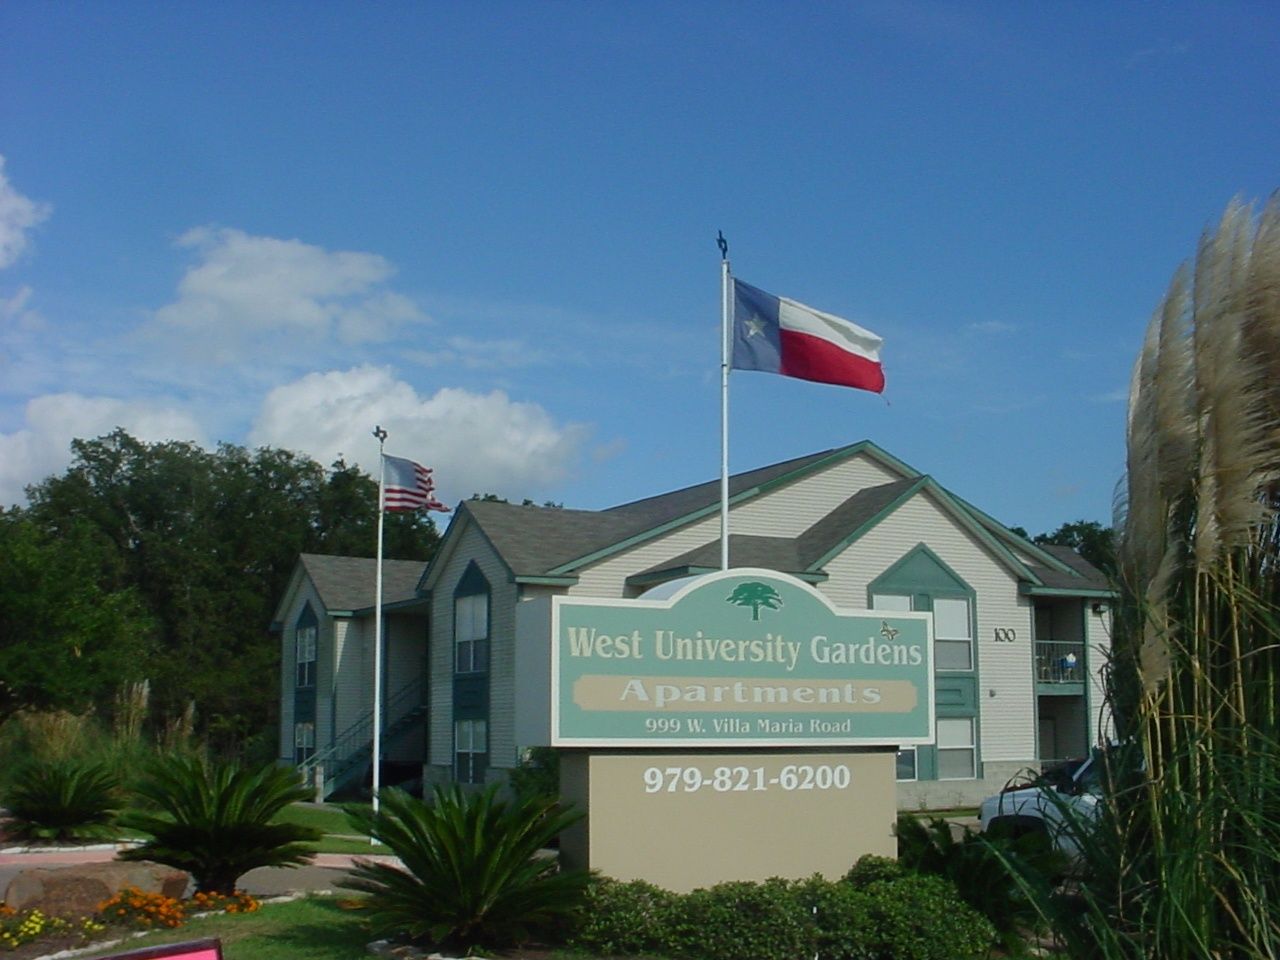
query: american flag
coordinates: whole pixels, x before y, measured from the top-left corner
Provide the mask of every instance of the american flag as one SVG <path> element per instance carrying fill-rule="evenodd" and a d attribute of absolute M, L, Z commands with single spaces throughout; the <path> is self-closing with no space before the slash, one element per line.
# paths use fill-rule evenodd
<path fill-rule="evenodd" d="M 449 508 L 436 499 L 432 470 L 408 459 L 384 455 L 384 510 L 397 511 L 422 509 L 449 512 Z"/>

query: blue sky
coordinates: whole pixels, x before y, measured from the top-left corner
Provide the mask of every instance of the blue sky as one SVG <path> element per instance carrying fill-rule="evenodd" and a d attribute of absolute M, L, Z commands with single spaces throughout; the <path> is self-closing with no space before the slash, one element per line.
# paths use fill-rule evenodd
<path fill-rule="evenodd" d="M 773 3 L 59 3 L 7 0 L 0 12 L 0 504 L 22 502 L 24 485 L 67 466 L 69 440 L 124 426 L 143 438 L 278 445 L 375 466 L 374 423 L 389 429 L 388 451 L 433 464 L 446 502 L 483 490 L 594 509 L 715 477 L 719 462 L 719 229 L 729 238 L 734 272 L 749 283 L 853 320 L 885 337 L 886 397 L 755 373 L 732 376 L 732 469 L 741 470 L 868 438 L 1005 522 L 1039 532 L 1079 518 L 1106 521 L 1123 464 L 1124 393 L 1144 326 L 1175 269 L 1234 195 L 1261 201 L 1280 185 L 1280 8 L 1273 4 Z"/>

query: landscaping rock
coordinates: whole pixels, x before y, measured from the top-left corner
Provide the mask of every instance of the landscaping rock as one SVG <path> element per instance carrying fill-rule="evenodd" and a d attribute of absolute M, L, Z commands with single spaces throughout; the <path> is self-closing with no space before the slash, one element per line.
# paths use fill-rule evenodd
<path fill-rule="evenodd" d="M 4 903 L 18 911 L 36 908 L 51 916 L 78 917 L 94 913 L 100 904 L 126 887 L 135 887 L 145 893 L 158 893 L 178 900 L 185 895 L 190 879 L 186 872 L 170 867 L 146 861 L 132 862 L 113 861 L 60 867 L 36 868 L 21 871 L 10 883 L 4 895 Z"/>

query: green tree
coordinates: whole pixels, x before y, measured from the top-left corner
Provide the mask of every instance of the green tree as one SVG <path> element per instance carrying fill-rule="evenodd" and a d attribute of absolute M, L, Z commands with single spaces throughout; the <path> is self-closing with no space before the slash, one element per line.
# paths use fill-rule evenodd
<path fill-rule="evenodd" d="M 760 608 L 777 609 L 783 605 L 782 597 L 769 585 L 759 582 L 746 582 L 738 585 L 726 600 L 730 603 L 742 606 L 750 606 L 752 610 L 752 620 L 757 622 L 760 618 Z"/>
<path fill-rule="evenodd" d="M 212 452 L 184 442 L 143 443 L 120 429 L 104 437 L 73 441 L 74 462 L 65 473 L 29 488 L 30 507 L 21 514 L 48 542 L 81 535 L 103 546 L 93 582 L 105 596 L 133 596 L 155 624 L 153 656 L 139 658 L 151 676 L 154 713 L 159 719 L 178 717 L 194 700 L 201 732 L 219 749 L 233 750 L 275 723 L 279 646 L 265 634 L 273 610 L 301 551 L 373 556 L 376 548 L 377 482 L 340 460 L 327 470 L 308 457 L 270 447 L 252 451 L 225 443 Z M 419 514 L 388 514 L 385 535 L 387 557 L 429 560 L 439 536 L 431 519 Z M 115 689 L 119 680 L 95 669 L 84 674 L 104 696 Z"/>
<path fill-rule="evenodd" d="M 115 551 L 87 522 L 64 522 L 57 533 L 45 530 L 22 511 L 0 512 L 0 721 L 19 708 L 58 709 L 79 712 L 106 705 L 119 684 L 141 678 L 154 650 L 155 625 L 138 590 L 122 582 Z"/>

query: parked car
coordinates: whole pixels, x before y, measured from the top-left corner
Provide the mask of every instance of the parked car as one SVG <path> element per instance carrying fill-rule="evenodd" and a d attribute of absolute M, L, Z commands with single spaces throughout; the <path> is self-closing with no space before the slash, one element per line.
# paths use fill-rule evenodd
<path fill-rule="evenodd" d="M 1069 761 L 1038 776 L 1014 779 L 1000 793 L 986 799 L 981 804 L 979 816 L 982 831 L 997 836 L 1019 836 L 1034 832 L 1044 832 L 1056 848 L 1074 859 L 1079 853 L 1077 825 L 1095 820 L 1101 789 L 1102 758 L 1096 755 Z"/>

